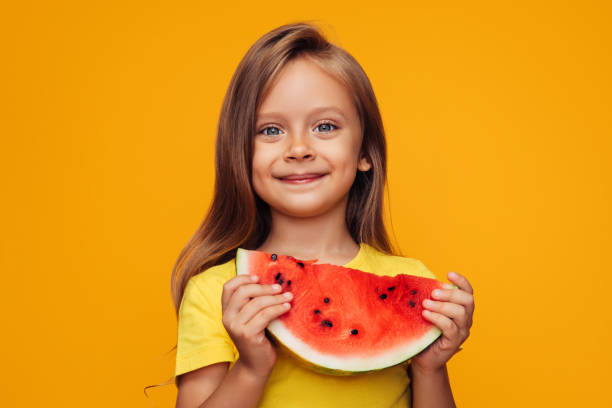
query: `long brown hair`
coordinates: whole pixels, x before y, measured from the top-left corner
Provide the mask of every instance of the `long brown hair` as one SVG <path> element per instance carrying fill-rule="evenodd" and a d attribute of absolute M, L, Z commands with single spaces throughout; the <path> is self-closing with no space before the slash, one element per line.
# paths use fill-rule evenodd
<path fill-rule="evenodd" d="M 239 247 L 254 249 L 263 243 L 270 230 L 271 219 L 269 206 L 255 193 L 251 180 L 253 145 L 257 110 L 275 78 L 287 62 L 297 57 L 306 57 L 343 83 L 350 92 L 358 112 L 363 133 L 362 152 L 373 165 L 367 172 L 358 171 L 350 191 L 346 212 L 346 224 L 355 243 L 364 242 L 386 253 L 397 254 L 388 237 L 383 220 L 383 197 L 386 180 L 386 142 L 379 108 L 369 79 L 359 64 L 348 52 L 329 42 L 315 25 L 305 22 L 297 22 L 281 26 L 265 34 L 252 45 L 240 62 L 231 80 L 224 99 L 218 124 L 216 143 L 214 198 L 203 221 L 179 255 L 171 275 L 171 291 L 177 317 L 185 288 L 190 278 L 212 266 L 231 260 Z"/>

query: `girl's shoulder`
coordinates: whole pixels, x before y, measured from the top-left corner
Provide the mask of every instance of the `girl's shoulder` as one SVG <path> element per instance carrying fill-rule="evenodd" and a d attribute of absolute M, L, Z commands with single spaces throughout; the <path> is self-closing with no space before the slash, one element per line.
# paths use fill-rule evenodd
<path fill-rule="evenodd" d="M 369 245 L 364 244 L 363 269 L 356 266 L 356 268 L 380 275 L 394 276 L 398 274 L 407 274 L 437 279 L 437 278 L 425 265 L 421 260 L 414 258 L 395 255 L 390 255 L 380 251 Z"/>
<path fill-rule="evenodd" d="M 232 259 L 224 263 L 212 266 L 195 275 L 190 278 L 188 285 L 195 285 L 202 290 L 206 290 L 208 291 L 214 288 L 222 289 L 224 283 L 236 276 L 235 258 Z"/>

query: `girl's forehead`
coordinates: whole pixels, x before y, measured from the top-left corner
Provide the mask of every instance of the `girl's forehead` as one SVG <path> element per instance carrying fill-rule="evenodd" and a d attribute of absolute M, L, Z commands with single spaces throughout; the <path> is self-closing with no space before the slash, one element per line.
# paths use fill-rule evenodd
<path fill-rule="evenodd" d="M 346 114 L 343 109 L 337 106 L 331 105 L 321 105 L 323 106 L 314 107 L 301 112 L 307 116 L 322 114 L 328 114 L 337 115 L 343 119 L 348 119 Z M 282 117 L 287 113 L 280 110 L 267 110 L 265 111 L 260 111 L 258 114 L 258 118 L 262 120 L 273 119 L 277 117 Z"/>
<path fill-rule="evenodd" d="M 347 87 L 336 78 L 322 69 L 316 64 L 305 59 L 299 59 L 288 64 L 282 69 L 266 91 L 258 110 L 257 115 L 262 120 L 270 116 L 289 115 L 308 115 L 322 113 L 336 114 L 342 118 L 347 119 L 355 115 L 351 93 Z"/>

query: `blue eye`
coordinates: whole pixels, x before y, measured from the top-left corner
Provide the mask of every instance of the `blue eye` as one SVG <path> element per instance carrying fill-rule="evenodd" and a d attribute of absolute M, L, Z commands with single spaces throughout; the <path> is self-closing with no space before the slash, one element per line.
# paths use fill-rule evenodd
<path fill-rule="evenodd" d="M 275 129 L 280 130 L 276 127 L 274 126 L 270 126 L 261 130 L 260 133 L 262 133 L 267 136 L 275 136 L 279 134 L 279 133 L 270 134 L 265 132 L 266 130 L 271 129 Z"/>
<path fill-rule="evenodd" d="M 337 128 L 337 126 L 329 122 L 324 122 L 317 125 L 317 128 L 321 126 L 327 126 Z M 325 132 L 324 130 L 324 133 L 328 133 L 330 131 L 334 129 L 329 129 L 329 131 Z"/>
<path fill-rule="evenodd" d="M 281 131 L 278 127 L 274 126 L 269 126 L 258 132 L 267 136 L 275 136 L 279 135 Z M 323 122 L 319 124 L 318 124 L 315 129 L 319 128 L 324 126 L 326 130 L 322 130 L 323 133 L 328 133 L 338 128 L 338 127 L 330 122 Z M 266 131 L 270 129 L 275 129 L 276 131 L 272 133 L 269 133 Z"/>

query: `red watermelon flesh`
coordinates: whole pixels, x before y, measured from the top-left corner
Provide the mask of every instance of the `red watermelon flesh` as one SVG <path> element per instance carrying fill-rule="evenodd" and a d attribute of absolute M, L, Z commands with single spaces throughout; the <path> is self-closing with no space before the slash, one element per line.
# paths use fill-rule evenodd
<path fill-rule="evenodd" d="M 427 347 L 441 334 L 440 330 L 422 317 L 422 301 L 430 296 L 434 288 L 443 288 L 444 284 L 438 280 L 404 274 L 393 276 L 381 276 L 359 270 L 331 264 L 316 264 L 316 260 L 300 260 L 291 256 L 272 254 L 261 251 L 238 249 L 236 261 L 238 274 L 251 274 L 258 275 L 262 284 L 280 283 L 284 291 L 291 291 L 294 296 L 290 310 L 269 324 L 268 330 L 295 355 L 316 367 L 324 368 L 333 373 L 346 374 L 377 370 L 403 362 Z"/>

